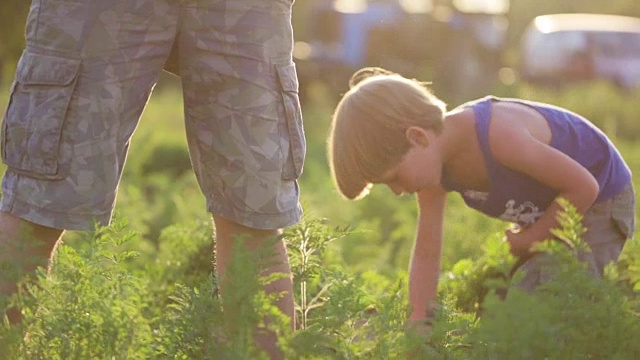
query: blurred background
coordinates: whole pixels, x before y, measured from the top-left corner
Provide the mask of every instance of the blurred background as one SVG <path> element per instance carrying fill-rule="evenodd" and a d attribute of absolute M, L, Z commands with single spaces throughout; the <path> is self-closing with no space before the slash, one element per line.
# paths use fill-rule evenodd
<path fill-rule="evenodd" d="M 603 14 L 640 15 L 639 3 L 628 0 L 616 0 L 606 4 L 596 1 L 584 1 L 567 4 L 550 1 L 498 0 L 317 0 L 296 3 L 296 52 L 303 97 L 316 80 L 330 87 L 332 93 L 338 95 L 345 91 L 345 78 L 362 66 L 379 66 L 431 82 L 437 95 L 455 103 L 483 95 L 499 86 L 509 86 L 522 79 L 540 84 L 556 86 L 576 81 L 604 78 L 625 89 L 640 88 L 640 18 L 609 16 Z M 575 13 L 571 15 L 535 17 L 555 13 Z M 598 13 L 589 15 L 576 13 Z"/>
<path fill-rule="evenodd" d="M 511 85 L 522 77 L 537 81 L 536 74 L 529 71 L 532 65 L 526 61 L 541 62 L 544 57 L 558 67 L 572 63 L 577 67 L 586 67 L 573 61 L 592 51 L 639 58 L 638 36 L 629 35 L 625 38 L 620 32 L 640 32 L 640 25 L 616 18 L 570 20 L 565 18 L 536 23 L 534 19 L 540 15 L 560 13 L 584 13 L 621 15 L 640 18 L 640 3 L 633 0 L 585 0 L 577 2 L 514 0 L 308 0 L 295 2 L 293 18 L 296 42 L 295 60 L 298 64 L 300 80 L 305 91 L 319 80 L 331 87 L 336 96 L 345 88 L 344 78 L 362 66 L 380 66 L 409 75 L 432 81 L 435 92 L 454 101 L 465 100 L 471 97 L 484 95 L 496 85 Z M 22 0 L 3 0 L 0 10 L 0 79 L 8 82 L 23 47 L 24 22 L 30 2 Z M 640 84 L 640 79 L 618 79 L 613 79 L 625 88 Z M 573 74 L 562 74 L 572 79 L 587 78 L 588 73 L 577 74 L 579 69 L 574 69 Z M 563 36 L 535 36 L 534 31 L 547 35 L 555 31 L 563 31 Z M 580 32 L 590 30 L 600 32 L 590 37 L 581 37 Z M 557 52 L 566 52 L 566 59 L 559 59 Z M 617 32 L 618 36 L 604 36 L 605 32 Z M 569 24 L 569 28 L 558 28 L 558 24 Z"/>
<path fill-rule="evenodd" d="M 353 71 L 364 66 L 381 66 L 431 83 L 434 92 L 452 107 L 487 94 L 527 98 L 566 107 L 585 116 L 606 132 L 620 148 L 635 173 L 640 173 L 640 62 L 640 2 L 636 0 L 585 0 L 579 1 L 527 0 L 298 0 L 294 6 L 295 51 L 308 147 L 304 174 L 300 180 L 303 204 L 308 215 L 324 218 L 329 225 L 352 227 L 359 230 L 334 246 L 333 258 L 356 270 L 375 269 L 388 274 L 406 270 L 415 229 L 416 203 L 412 197 L 395 198 L 385 187 L 374 188 L 370 196 L 358 202 L 349 202 L 341 198 L 333 188 L 327 164 L 325 144 L 331 114 Z M 116 209 L 153 246 L 157 247 L 162 230 L 172 224 L 209 218 L 191 171 L 184 133 L 180 79 L 163 73 L 133 139 Z M 485 218 L 465 208 L 458 197 L 453 197 L 448 205 L 443 268 L 449 267 L 458 260 L 476 255 L 482 242 L 488 237 L 499 234 L 505 224 Z M 3 0 L 0 9 L 0 106 L 5 109 L 9 96 L 8 91 L 23 45 L 24 23 L 30 2 L 25 0 Z M 538 16 L 551 14 L 583 14 L 579 16 Z"/>

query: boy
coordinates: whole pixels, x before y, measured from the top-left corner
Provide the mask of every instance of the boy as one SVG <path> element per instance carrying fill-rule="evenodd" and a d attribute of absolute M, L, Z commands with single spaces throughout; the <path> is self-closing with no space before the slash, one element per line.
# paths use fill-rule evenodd
<path fill-rule="evenodd" d="M 571 202 L 584 217 L 584 224 L 588 230 L 584 238 L 593 251 L 586 258 L 595 275 L 600 276 L 606 264 L 617 259 L 627 238 L 633 235 L 635 198 L 631 182 L 631 171 L 607 136 L 581 116 L 555 106 L 516 99 L 502 99 L 490 96 L 464 104 L 446 113 L 445 104 L 420 83 L 379 68 L 365 68 L 355 73 L 350 82 L 351 88 L 343 97 L 335 111 L 328 145 L 331 169 L 337 187 L 346 198 L 355 199 L 365 196 L 372 184 L 385 184 L 396 194 L 417 194 L 419 208 L 418 229 L 409 274 L 409 301 L 412 308 L 410 322 L 421 320 L 430 314 L 437 290 L 446 196 L 449 191 L 459 192 L 468 206 L 484 213 L 520 225 L 505 233 L 513 255 L 526 259 L 533 244 L 553 237 L 550 230 L 558 226 L 556 216 L 561 207 L 555 200 L 561 197 Z M 520 286 L 533 289 L 540 281 L 534 257 L 523 265 L 527 272 Z"/>

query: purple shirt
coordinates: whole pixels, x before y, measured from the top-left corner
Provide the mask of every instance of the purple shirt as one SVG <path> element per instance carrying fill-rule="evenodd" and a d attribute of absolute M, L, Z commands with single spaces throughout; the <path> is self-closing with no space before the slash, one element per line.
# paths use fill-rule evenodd
<path fill-rule="evenodd" d="M 510 169 L 499 163 L 493 156 L 490 150 L 488 136 L 491 113 L 491 103 L 500 101 L 511 102 L 526 105 L 536 110 L 545 117 L 550 127 L 552 136 L 550 146 L 566 154 L 587 169 L 596 179 L 600 188 L 596 202 L 607 200 L 622 191 L 631 182 L 631 171 L 615 147 L 603 132 L 583 117 L 565 109 L 546 104 L 516 99 L 509 99 L 490 96 L 461 105 L 461 107 L 470 107 L 474 110 L 478 140 L 485 160 L 490 187 L 487 193 L 460 188 L 443 168 L 442 184 L 446 190 L 459 192 L 467 205 L 490 216 L 524 225 L 530 225 L 539 218 L 558 195 L 557 191 L 522 173 Z"/>

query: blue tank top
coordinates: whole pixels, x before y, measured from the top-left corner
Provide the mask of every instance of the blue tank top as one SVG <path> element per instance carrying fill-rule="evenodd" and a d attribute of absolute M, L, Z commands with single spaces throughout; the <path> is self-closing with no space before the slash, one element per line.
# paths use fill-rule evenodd
<path fill-rule="evenodd" d="M 603 132 L 583 117 L 567 110 L 550 105 L 529 101 L 489 96 L 478 100 L 461 105 L 461 107 L 471 107 L 475 115 L 477 137 L 485 160 L 490 186 L 489 192 L 480 192 L 461 188 L 447 174 L 443 168 L 442 186 L 447 190 L 459 192 L 467 205 L 490 216 L 524 225 L 529 225 L 539 218 L 558 195 L 556 191 L 528 176 L 503 166 L 493 156 L 490 150 L 488 136 L 492 102 L 507 101 L 526 105 L 536 110 L 546 118 L 552 132 L 551 146 L 567 155 L 589 170 L 598 182 L 600 189 L 596 202 L 607 200 L 622 191 L 631 182 L 631 172 L 618 151 Z"/>

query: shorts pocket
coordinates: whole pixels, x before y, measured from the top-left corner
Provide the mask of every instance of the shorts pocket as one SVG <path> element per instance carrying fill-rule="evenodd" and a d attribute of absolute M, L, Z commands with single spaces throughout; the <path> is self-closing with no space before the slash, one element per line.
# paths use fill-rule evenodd
<path fill-rule="evenodd" d="M 304 132 L 301 108 L 298 92 L 298 82 L 295 64 L 290 64 L 277 67 L 277 72 L 281 89 L 282 99 L 284 107 L 285 123 L 281 128 L 281 141 L 286 142 L 282 145 L 282 149 L 288 149 L 284 155 L 285 161 L 283 166 L 282 177 L 283 180 L 295 180 L 302 174 L 306 150 L 306 142 Z"/>
<path fill-rule="evenodd" d="M 8 106 L 5 115 L 2 127 L 2 159 L 11 170 L 27 176 L 46 179 L 63 179 L 68 175 L 70 159 L 68 150 L 62 157 L 63 130 L 68 109 L 80 68 L 80 60 L 47 55 L 41 55 L 26 51 L 20 59 Z"/>

